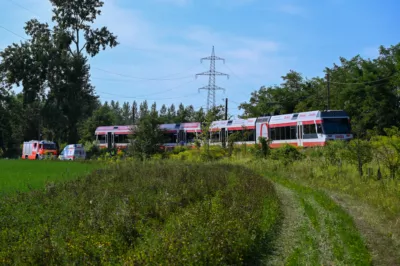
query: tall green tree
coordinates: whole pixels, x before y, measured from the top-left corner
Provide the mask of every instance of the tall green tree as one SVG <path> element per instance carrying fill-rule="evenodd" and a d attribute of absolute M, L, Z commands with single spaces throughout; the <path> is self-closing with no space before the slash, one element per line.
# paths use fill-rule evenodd
<path fill-rule="evenodd" d="M 90 82 L 89 66 L 87 56 L 93 57 L 97 55 L 101 49 L 118 45 L 117 38 L 105 27 L 98 29 L 91 26 L 101 12 L 100 10 L 104 3 L 99 0 L 73 0 L 69 1 L 55 0 L 50 0 L 53 7 L 52 21 L 56 24 L 51 30 L 47 23 L 41 23 L 35 19 L 29 20 L 24 28 L 26 33 L 31 38 L 23 43 L 10 45 L 0 54 L 3 60 L 1 69 L 6 73 L 6 82 L 10 84 L 23 85 L 24 105 L 30 108 L 37 107 L 37 113 L 47 126 L 53 128 L 57 135 L 74 144 L 79 139 L 77 125 L 83 120 L 90 116 L 97 105 L 97 98 L 94 94 L 94 89 Z M 37 122 L 40 126 L 40 119 L 36 117 Z"/>

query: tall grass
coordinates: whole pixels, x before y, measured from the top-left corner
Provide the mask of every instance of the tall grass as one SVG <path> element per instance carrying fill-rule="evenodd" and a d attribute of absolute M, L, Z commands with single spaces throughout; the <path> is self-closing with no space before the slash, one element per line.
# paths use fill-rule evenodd
<path fill-rule="evenodd" d="M 157 264 L 175 265 L 188 264 L 236 264 L 256 260 L 263 250 L 267 250 L 269 241 L 279 216 L 279 204 L 273 187 L 269 181 L 243 167 L 223 164 L 208 163 L 166 162 L 132 162 L 118 164 L 107 170 L 101 170 L 79 179 L 47 186 L 45 191 L 35 191 L 0 198 L 0 263 L 12 264 L 109 264 L 132 263 L 140 265 Z"/>

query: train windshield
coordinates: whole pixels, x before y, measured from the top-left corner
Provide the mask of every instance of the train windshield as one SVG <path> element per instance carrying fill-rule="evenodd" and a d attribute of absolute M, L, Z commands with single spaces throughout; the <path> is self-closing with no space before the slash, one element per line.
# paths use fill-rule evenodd
<path fill-rule="evenodd" d="M 350 134 L 351 130 L 349 122 L 350 121 L 346 118 L 326 118 L 324 119 L 323 120 L 323 130 L 325 134 Z"/>

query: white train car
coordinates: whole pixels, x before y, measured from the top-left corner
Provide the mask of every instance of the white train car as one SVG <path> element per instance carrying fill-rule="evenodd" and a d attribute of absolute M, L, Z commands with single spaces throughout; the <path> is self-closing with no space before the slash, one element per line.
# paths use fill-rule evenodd
<path fill-rule="evenodd" d="M 347 113 L 341 110 L 331 110 L 327 111 L 313 111 L 271 116 L 259 117 L 243 119 L 212 121 L 209 129 L 210 145 L 222 145 L 222 141 L 228 141 L 230 135 L 236 132 L 240 132 L 245 139 L 234 143 L 259 144 L 259 137 L 264 137 L 271 140 L 271 148 L 279 147 L 287 143 L 294 146 L 306 147 L 319 146 L 324 146 L 330 140 L 349 140 L 353 138 L 351 132 L 350 119 Z M 192 122 L 190 123 L 181 123 L 161 124 L 160 127 L 164 132 L 165 140 L 163 146 L 168 149 L 180 145 L 192 145 L 202 132 L 202 127 L 200 122 Z M 123 148 L 127 147 L 129 140 L 128 135 L 134 133 L 134 126 L 101 126 L 96 129 L 95 134 L 101 148 Z"/>

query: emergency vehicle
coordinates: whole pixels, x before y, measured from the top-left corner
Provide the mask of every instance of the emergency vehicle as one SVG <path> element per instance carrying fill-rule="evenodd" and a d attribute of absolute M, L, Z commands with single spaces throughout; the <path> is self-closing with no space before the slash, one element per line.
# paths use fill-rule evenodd
<path fill-rule="evenodd" d="M 66 160 L 85 159 L 86 157 L 86 152 L 82 144 L 70 144 L 66 146 L 65 147 L 61 152 L 58 158 L 61 160 Z"/>
<path fill-rule="evenodd" d="M 57 156 L 57 147 L 55 143 L 50 141 L 42 140 L 43 141 L 36 140 L 32 140 L 23 143 L 22 155 L 22 159 L 36 160 L 46 158 L 44 157 L 51 156 Z"/>

